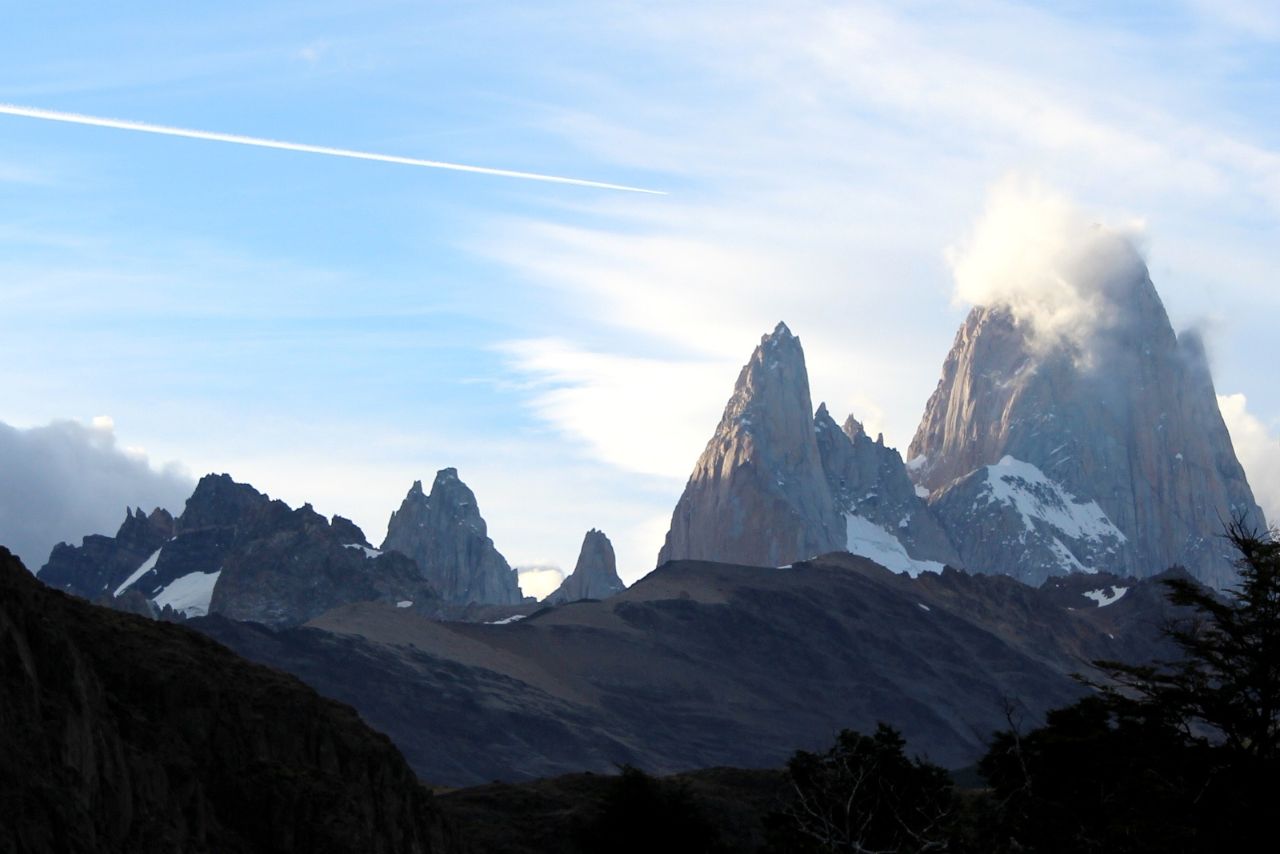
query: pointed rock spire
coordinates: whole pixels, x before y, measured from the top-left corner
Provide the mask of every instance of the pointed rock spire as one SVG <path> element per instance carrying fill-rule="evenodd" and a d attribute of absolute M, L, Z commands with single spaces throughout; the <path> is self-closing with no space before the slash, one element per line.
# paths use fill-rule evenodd
<path fill-rule="evenodd" d="M 575 568 L 556 590 L 543 600 L 548 604 L 559 604 L 586 599 L 603 599 L 623 591 L 626 587 L 617 574 L 614 550 L 607 536 L 599 530 L 591 529 L 585 536 Z"/>
<path fill-rule="evenodd" d="M 415 481 L 398 510 L 392 514 L 382 549 L 395 551 L 414 559 L 424 576 L 448 603 L 518 604 L 523 601 L 515 571 L 498 551 L 487 534 L 487 526 L 479 511 L 475 495 L 459 478 L 455 468 L 445 468 L 438 471 L 429 496 L 423 493 L 421 481 Z"/>
<path fill-rule="evenodd" d="M 676 559 L 699 559 L 762 565 L 781 565 L 844 547 L 844 531 L 823 475 L 812 423 L 813 418 L 806 367 L 800 342 L 782 322 L 769 334 L 764 336 L 740 374 L 716 431 L 700 457 L 673 514 L 671 527 L 659 556 L 659 564 Z"/>
<path fill-rule="evenodd" d="M 877 441 L 873 442 L 856 419 L 850 414 L 842 430 L 822 406 L 814 417 L 814 428 L 825 476 L 837 510 L 846 523 L 846 549 L 878 561 L 896 571 L 905 571 L 915 574 L 924 569 L 940 569 L 943 565 L 960 566 L 959 556 L 911 482 L 899 453 Z"/>

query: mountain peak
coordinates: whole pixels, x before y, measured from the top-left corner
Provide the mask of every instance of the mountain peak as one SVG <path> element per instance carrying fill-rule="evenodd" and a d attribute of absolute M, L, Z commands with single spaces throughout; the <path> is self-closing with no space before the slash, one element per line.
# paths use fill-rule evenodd
<path fill-rule="evenodd" d="M 852 440 L 856 440 L 857 438 L 865 433 L 864 425 L 855 418 L 853 414 L 849 414 L 846 419 L 843 426 L 843 430 L 848 437 Z"/>
<path fill-rule="evenodd" d="M 436 588 L 448 603 L 519 604 L 522 600 L 516 573 L 498 551 L 489 537 L 474 494 L 458 477 L 456 467 L 438 470 L 429 496 L 423 496 L 420 481 L 415 481 L 398 510 L 392 513 L 381 549 L 399 552 L 415 561 L 424 577 Z"/>
<path fill-rule="evenodd" d="M 907 455 L 922 462 L 914 472 L 916 481 L 931 492 L 931 504 L 959 546 L 966 567 L 1017 575 L 1031 563 L 1065 572 L 1091 567 L 1124 575 L 1147 576 L 1181 563 L 1201 580 L 1218 587 L 1231 584 L 1236 574 L 1223 538 L 1223 521 L 1243 514 L 1255 522 L 1262 519 L 1226 432 L 1196 335 L 1176 336 L 1145 266 L 1117 273 L 1097 290 L 1108 309 L 1084 330 L 1046 340 L 1045 329 L 1020 320 L 1008 307 L 974 308 L 961 326 Z M 1043 538 L 1052 553 L 1033 558 L 995 544 L 1062 521 L 1046 504 L 1034 523 L 1008 513 L 1006 523 L 974 516 L 981 485 L 989 480 L 975 474 L 1009 456 L 1039 472 L 1038 493 L 1074 496 L 1082 507 L 1093 501 L 1119 534 L 1115 548 L 1102 550 L 1095 540 L 1081 539 L 1078 547 L 1057 534 Z"/>
<path fill-rule="evenodd" d="M 720 423 L 697 463 L 673 515 L 671 527 L 658 562 L 686 558 L 777 566 L 842 547 L 843 531 L 824 478 L 814 431 L 814 417 L 803 351 L 798 340 L 781 322 L 771 335 L 765 335 L 740 373 Z"/>
<path fill-rule="evenodd" d="M 559 604 L 586 599 L 603 599 L 623 591 L 626 587 L 617 574 L 614 550 L 607 536 L 600 530 L 593 528 L 585 534 L 577 562 L 573 571 L 554 592 L 543 600 L 548 604 Z"/>

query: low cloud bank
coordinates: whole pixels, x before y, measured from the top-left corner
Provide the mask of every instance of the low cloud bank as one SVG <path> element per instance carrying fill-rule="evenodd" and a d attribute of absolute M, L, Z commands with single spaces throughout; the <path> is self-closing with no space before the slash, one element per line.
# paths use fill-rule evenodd
<path fill-rule="evenodd" d="M 1142 233 L 1138 224 L 1116 227 L 1099 224 L 1064 197 L 1026 179 L 1008 178 L 991 188 L 986 209 L 967 239 L 947 252 L 956 283 L 955 299 L 975 305 L 1007 307 L 1030 330 L 1032 346 L 1045 350 L 1067 343 L 1087 354 L 1092 334 L 1112 322 L 1117 317 L 1112 296 L 1136 277 L 1146 276 L 1146 266 L 1137 245 Z"/>
<path fill-rule="evenodd" d="M 1280 523 L 1280 437 L 1257 417 L 1248 411 L 1246 395 L 1238 393 L 1218 396 L 1219 407 L 1228 428 L 1237 457 L 1244 468 L 1255 498 L 1270 524 Z"/>
<path fill-rule="evenodd" d="M 98 417 L 89 425 L 65 419 L 40 427 L 21 430 L 0 421 L 0 543 L 16 553 L 34 573 L 44 564 L 54 544 L 64 541 L 78 543 L 83 536 L 93 533 L 115 534 L 128 507 L 140 506 L 149 511 L 158 505 L 178 514 L 193 488 L 193 480 L 175 464 L 156 471 L 143 453 L 118 446 L 111 418 Z"/>

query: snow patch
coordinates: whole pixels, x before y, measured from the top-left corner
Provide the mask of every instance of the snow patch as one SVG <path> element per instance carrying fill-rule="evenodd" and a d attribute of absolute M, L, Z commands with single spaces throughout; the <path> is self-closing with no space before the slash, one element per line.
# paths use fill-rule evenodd
<path fill-rule="evenodd" d="M 154 597 L 152 601 L 161 608 L 167 605 L 189 617 L 206 616 L 214 589 L 222 570 L 211 573 L 194 572 L 178 578 L 171 582 Z"/>
<path fill-rule="evenodd" d="M 941 573 L 944 568 L 941 562 L 916 560 L 910 557 L 897 537 L 876 524 L 854 514 L 847 514 L 847 541 L 846 550 L 853 554 L 866 557 L 897 573 L 904 572 L 914 578 L 922 572 Z"/>
<path fill-rule="evenodd" d="M 163 547 L 161 547 L 151 554 L 113 593 L 113 597 L 117 597 L 126 589 L 137 581 L 144 575 L 155 567 Z"/>
<path fill-rule="evenodd" d="M 1124 596 L 1130 588 L 1115 586 L 1108 588 L 1101 588 L 1084 592 L 1083 595 L 1097 602 L 1098 607 L 1105 607 L 1114 603 Z"/>
<path fill-rule="evenodd" d="M 917 602 L 918 607 L 927 612 L 931 611 L 931 608 L 923 603 Z"/>
<path fill-rule="evenodd" d="M 380 550 L 368 547 L 358 543 L 352 543 L 350 544 L 344 544 L 344 548 L 353 549 L 358 549 L 363 550 L 366 558 L 370 559 L 379 557 L 382 553 Z"/>
<path fill-rule="evenodd" d="M 919 498 L 926 499 L 929 497 L 930 493 L 929 489 L 923 486 L 916 484 L 914 488 L 915 493 Z"/>
<path fill-rule="evenodd" d="M 396 608 L 410 608 L 413 604 L 413 600 L 401 600 L 396 602 Z"/>
<path fill-rule="evenodd" d="M 526 615 L 517 614 L 506 618 L 485 623 L 489 625 L 504 625 L 513 623 L 524 619 Z"/>
<path fill-rule="evenodd" d="M 923 467 L 928 460 L 927 455 L 919 455 L 905 462 L 904 464 L 908 471 L 916 471 Z"/>
<path fill-rule="evenodd" d="M 1083 540 L 1099 543 L 1109 538 L 1123 543 L 1127 538 L 1110 520 L 1094 500 L 1080 500 L 1048 477 L 1037 466 L 1006 455 L 996 465 L 988 466 L 987 489 L 989 503 L 999 502 L 1011 507 L 1018 512 L 1027 531 L 1035 531 L 1034 520 L 1039 520 L 1049 525 L 1070 539 Z"/>

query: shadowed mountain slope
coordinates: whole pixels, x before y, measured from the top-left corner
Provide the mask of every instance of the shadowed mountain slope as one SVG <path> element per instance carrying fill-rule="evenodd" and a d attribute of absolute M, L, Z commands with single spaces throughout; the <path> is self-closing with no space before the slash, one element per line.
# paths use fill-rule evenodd
<path fill-rule="evenodd" d="M 441 623 L 373 603 L 341 607 L 298 629 L 279 632 L 213 618 L 192 623 L 246 656 L 293 672 L 325 694 L 353 704 L 371 724 L 390 734 L 422 778 L 449 785 L 527 779 L 580 770 L 606 771 L 625 762 L 659 774 L 710 766 L 779 767 L 796 748 L 817 749 L 844 726 L 869 731 L 881 720 L 900 728 L 914 749 L 953 768 L 976 760 L 991 732 L 1005 725 L 1005 700 L 1025 703 L 1029 721 L 1079 696 L 1082 689 L 1068 676 L 1096 657 L 1148 660 L 1155 654 L 1164 601 L 1154 583 L 1091 579 L 1125 586 L 1126 592 L 1103 607 L 1084 590 L 1035 590 L 1009 578 L 948 571 L 909 579 L 853 555 L 833 554 L 786 570 L 692 561 L 668 563 L 614 598 L 550 608 L 508 625 Z"/>
<path fill-rule="evenodd" d="M 454 850 L 435 804 L 386 737 L 369 729 L 350 708 L 320 697 L 292 677 L 247 662 L 206 637 L 179 626 L 100 608 L 43 586 L 6 550 L 0 547 L 0 850 L 11 852 L 334 852 L 425 852 Z"/>

